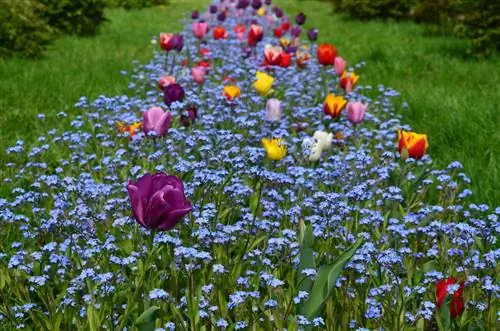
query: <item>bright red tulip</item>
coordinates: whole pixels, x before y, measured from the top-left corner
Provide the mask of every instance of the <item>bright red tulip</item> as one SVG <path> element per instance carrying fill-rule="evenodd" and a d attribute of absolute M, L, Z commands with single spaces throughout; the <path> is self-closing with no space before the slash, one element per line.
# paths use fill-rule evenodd
<path fill-rule="evenodd" d="M 453 293 L 450 305 L 450 314 L 451 318 L 455 318 L 462 314 L 464 310 L 464 302 L 462 296 L 463 291 L 465 286 L 463 280 L 459 283 L 459 288 Z M 457 284 L 457 278 L 451 277 L 446 279 L 438 281 L 436 284 L 436 295 L 437 307 L 441 308 L 449 294 L 447 291 L 449 286 Z"/>
<path fill-rule="evenodd" d="M 218 26 L 213 29 L 213 38 L 216 40 L 223 39 L 227 38 L 228 34 L 224 27 L 220 26 Z"/>
<path fill-rule="evenodd" d="M 322 44 L 318 47 L 317 51 L 317 55 L 319 63 L 326 66 L 327 65 L 334 65 L 335 58 L 337 54 L 337 50 L 336 49 L 333 45 L 329 44 Z"/>
<path fill-rule="evenodd" d="M 258 42 L 260 42 L 262 40 L 263 36 L 263 29 L 260 25 L 252 24 L 249 31 L 248 38 L 248 42 L 249 46 L 256 46 Z"/>

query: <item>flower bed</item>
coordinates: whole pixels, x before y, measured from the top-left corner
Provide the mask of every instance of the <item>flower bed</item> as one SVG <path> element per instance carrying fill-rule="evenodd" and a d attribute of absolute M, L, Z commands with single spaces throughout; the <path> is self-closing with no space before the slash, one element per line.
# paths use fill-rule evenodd
<path fill-rule="evenodd" d="M 63 330 L 132 329 L 227 330 L 335 329 L 420 330 L 462 328 L 494 330 L 499 322 L 498 241 L 500 209 L 467 203 L 469 181 L 456 161 L 442 171 L 432 166 L 426 135 L 411 132 L 396 113 L 398 93 L 391 88 L 363 86 L 362 65 L 350 65 L 332 44 L 315 45 L 318 31 L 302 31 L 305 15 L 289 18 L 269 1 L 219 1 L 202 15 L 194 11 L 181 34 L 161 34 L 158 43 L 161 48 L 149 64 L 137 67 L 130 75 L 131 96 L 101 97 L 93 101 L 82 98 L 77 104 L 86 114 L 78 117 L 60 112 L 61 128 L 49 129 L 36 146 L 25 146 L 21 141 L 9 149 L 2 191 L 9 192 L 0 201 L 0 325 L 6 329 Z"/>

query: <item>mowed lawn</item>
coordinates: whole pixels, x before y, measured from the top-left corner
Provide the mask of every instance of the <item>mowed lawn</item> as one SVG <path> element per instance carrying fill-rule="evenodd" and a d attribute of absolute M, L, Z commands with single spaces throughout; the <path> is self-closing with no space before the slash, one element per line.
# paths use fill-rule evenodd
<path fill-rule="evenodd" d="M 401 100 L 408 101 L 409 109 L 401 109 L 405 123 L 410 124 L 415 131 L 428 134 L 430 146 L 429 151 L 437 165 L 445 166 L 455 159 L 464 165 L 466 172 L 473 181 L 474 201 L 488 203 L 494 206 L 500 206 L 500 59 L 498 55 L 483 61 L 479 61 L 469 53 L 467 41 L 452 37 L 431 35 L 427 31 L 424 26 L 411 22 L 386 22 L 376 21 L 362 22 L 349 19 L 341 14 L 333 15 L 333 7 L 328 2 L 288 0 L 275 0 L 290 16 L 302 11 L 307 15 L 306 28 L 317 27 L 320 31 L 318 41 L 334 43 L 340 53 L 351 65 L 366 60 L 366 65 L 362 68 L 360 84 L 370 84 L 375 87 L 381 84 L 395 88 L 401 93 Z"/>
<path fill-rule="evenodd" d="M 341 15 L 333 15 L 331 4 L 316 1 L 274 0 L 291 16 L 301 11 L 308 16 L 306 27 L 320 28 L 320 40 L 334 43 L 343 57 L 351 64 L 367 61 L 361 72 L 361 84 L 390 86 L 401 92 L 401 99 L 408 102 L 410 108 L 400 110 L 405 122 L 411 125 L 415 131 L 428 134 L 430 145 L 429 152 L 440 166 L 445 166 L 452 161 L 460 160 L 473 181 L 474 200 L 500 206 L 500 66 L 499 56 L 479 61 L 469 54 L 466 41 L 443 36 L 427 36 L 424 27 L 410 22 L 362 22 L 350 20 Z M 144 62 L 151 58 L 153 48 L 159 47 L 150 43 L 151 37 L 162 31 L 176 31 L 181 28 L 180 19 L 190 10 L 207 8 L 208 0 L 172 0 L 169 6 L 127 12 L 120 9 L 107 11 L 110 22 L 104 26 L 100 35 L 93 38 L 65 37 L 57 41 L 42 60 L 13 59 L 0 62 L 0 160 L 6 147 L 18 140 L 33 141 L 48 128 L 63 124 L 57 122 L 56 113 L 64 111 L 70 114 L 78 114 L 73 105 L 82 95 L 92 99 L 101 94 L 112 95 L 128 93 L 127 80 L 119 71 L 133 68 L 132 60 Z M 40 112 L 48 116 L 42 121 L 36 118 Z"/>

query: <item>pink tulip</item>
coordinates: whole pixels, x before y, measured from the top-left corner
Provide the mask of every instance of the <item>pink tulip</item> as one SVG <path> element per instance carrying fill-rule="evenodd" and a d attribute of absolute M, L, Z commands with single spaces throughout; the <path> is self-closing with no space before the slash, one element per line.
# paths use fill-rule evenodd
<path fill-rule="evenodd" d="M 282 113 L 281 110 L 281 104 L 280 100 L 276 99 L 272 98 L 274 99 L 269 99 L 266 105 L 266 119 L 270 121 L 279 121 L 281 118 Z"/>
<path fill-rule="evenodd" d="M 163 89 L 167 87 L 167 86 L 176 82 L 176 80 L 174 76 L 168 76 L 164 75 L 159 79 L 158 84 L 161 89 Z"/>
<path fill-rule="evenodd" d="M 158 107 L 153 107 L 143 113 L 143 129 L 145 134 L 147 135 L 153 132 L 158 136 L 163 136 L 167 133 L 171 123 L 172 119 L 172 114 L 169 112 L 165 112 L 162 108 Z"/>
<path fill-rule="evenodd" d="M 350 122 L 354 125 L 356 125 L 360 123 L 364 120 L 365 113 L 368 107 L 368 104 L 360 102 L 349 102 L 347 105 L 347 117 Z"/>
<path fill-rule="evenodd" d="M 204 83 L 206 74 L 206 71 L 204 67 L 199 66 L 198 67 L 194 67 L 191 71 L 193 79 L 196 83 L 201 85 L 202 84 Z"/>
<path fill-rule="evenodd" d="M 341 57 L 337 56 L 334 60 L 334 65 L 336 73 L 336 74 L 340 76 L 344 72 L 346 65 L 346 61 Z"/>
<path fill-rule="evenodd" d="M 204 22 L 195 22 L 194 24 L 193 22 L 192 29 L 193 33 L 196 38 L 201 39 L 205 36 L 208 31 L 208 23 Z"/>

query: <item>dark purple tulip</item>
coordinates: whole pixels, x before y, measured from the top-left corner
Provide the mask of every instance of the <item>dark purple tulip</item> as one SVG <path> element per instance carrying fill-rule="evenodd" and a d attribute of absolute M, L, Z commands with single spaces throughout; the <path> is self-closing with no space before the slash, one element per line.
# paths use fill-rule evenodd
<path fill-rule="evenodd" d="M 197 109 L 195 106 L 191 105 L 185 110 L 187 111 L 187 115 L 182 114 L 180 117 L 180 120 L 182 124 L 186 127 L 188 127 L 195 122 L 195 121 L 197 117 Z"/>
<path fill-rule="evenodd" d="M 211 14 L 213 14 L 217 13 L 218 9 L 217 5 L 210 5 L 209 10 Z"/>
<path fill-rule="evenodd" d="M 174 83 L 169 85 L 164 89 L 164 100 L 165 104 L 169 106 L 174 102 L 178 101 L 182 101 L 184 98 L 185 94 L 184 90 L 181 85 L 177 84 L 178 83 Z"/>
<path fill-rule="evenodd" d="M 243 58 L 245 58 L 245 59 L 251 56 L 252 52 L 252 48 L 250 47 L 245 47 L 243 50 Z"/>
<path fill-rule="evenodd" d="M 195 20 L 199 18 L 199 11 L 196 10 L 191 13 L 191 17 L 194 21 Z"/>
<path fill-rule="evenodd" d="M 273 0 L 265 0 L 265 4 L 269 6 L 270 4 L 271 6 L 272 1 Z"/>
<path fill-rule="evenodd" d="M 250 24 L 253 25 L 259 25 L 259 23 L 257 19 L 251 19 Z"/>
<path fill-rule="evenodd" d="M 251 4 L 252 8 L 256 10 L 260 9 L 262 6 L 262 1 L 260 0 L 253 0 Z"/>
<path fill-rule="evenodd" d="M 303 25 L 306 21 L 306 15 L 302 12 L 298 14 L 295 18 L 296 23 L 299 25 Z"/>
<path fill-rule="evenodd" d="M 143 227 L 154 230 L 166 231 L 171 229 L 186 215 L 192 210 L 192 203 L 185 197 L 183 183 L 178 177 L 161 173 L 154 174 L 147 174 L 140 178 L 137 182 L 129 181 L 127 188 L 132 207 L 133 214 L 137 222 Z"/>
<path fill-rule="evenodd" d="M 220 12 L 217 16 L 217 20 L 221 22 L 224 22 L 226 19 L 226 13 L 224 12 Z"/>
<path fill-rule="evenodd" d="M 290 53 L 294 53 L 299 49 L 295 46 L 290 46 L 284 50 L 286 51 L 284 52 Z"/>
<path fill-rule="evenodd" d="M 237 5 L 237 9 L 245 9 L 250 5 L 250 1 L 248 0 L 239 0 L 239 1 Z"/>
<path fill-rule="evenodd" d="M 307 34 L 310 41 L 316 41 L 318 36 L 318 29 L 312 28 L 310 29 L 309 29 Z"/>
<path fill-rule="evenodd" d="M 174 36 L 174 46 L 175 50 L 179 52 L 183 50 L 182 49 L 184 45 L 184 40 L 183 35 L 182 35 L 179 34 Z"/>
<path fill-rule="evenodd" d="M 143 113 L 143 130 L 146 135 L 153 133 L 157 136 L 162 137 L 167 133 L 170 126 L 172 120 L 172 116 L 170 112 L 165 112 L 162 108 L 158 107 L 153 107 Z"/>
<path fill-rule="evenodd" d="M 302 29 L 300 27 L 296 26 L 291 29 L 291 33 L 292 37 L 297 38 L 299 37 L 302 31 Z"/>
<path fill-rule="evenodd" d="M 276 17 L 280 18 L 283 17 L 284 13 L 282 9 L 280 8 L 276 8 L 275 13 Z"/>

